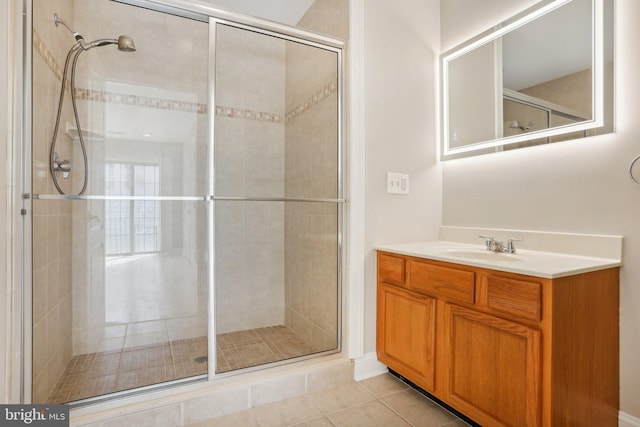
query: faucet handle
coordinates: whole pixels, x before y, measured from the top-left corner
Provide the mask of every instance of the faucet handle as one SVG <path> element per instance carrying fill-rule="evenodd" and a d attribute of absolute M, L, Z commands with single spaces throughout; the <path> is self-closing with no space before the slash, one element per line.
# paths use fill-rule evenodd
<path fill-rule="evenodd" d="M 480 235 L 479 238 L 485 239 L 485 243 L 487 251 L 488 250 L 493 250 L 493 246 L 495 241 L 493 237 L 489 236 L 484 236 Z"/>
<path fill-rule="evenodd" d="M 513 244 L 514 241 L 522 241 L 525 239 L 521 238 L 509 238 L 507 242 L 507 246 L 506 251 L 508 253 L 515 253 L 516 250 Z"/>

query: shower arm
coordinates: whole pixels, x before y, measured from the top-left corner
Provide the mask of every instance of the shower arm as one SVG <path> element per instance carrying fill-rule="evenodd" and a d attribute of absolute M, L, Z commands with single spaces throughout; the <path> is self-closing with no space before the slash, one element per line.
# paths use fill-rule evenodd
<path fill-rule="evenodd" d="M 56 26 L 59 26 L 59 24 L 62 24 L 73 36 L 77 43 L 83 45 L 84 39 L 84 37 L 76 31 L 72 29 L 70 25 L 56 14 L 54 14 L 54 22 Z"/>

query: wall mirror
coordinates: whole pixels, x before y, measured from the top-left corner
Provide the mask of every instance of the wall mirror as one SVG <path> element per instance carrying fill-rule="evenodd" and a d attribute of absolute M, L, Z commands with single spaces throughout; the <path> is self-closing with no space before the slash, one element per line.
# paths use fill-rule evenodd
<path fill-rule="evenodd" d="M 613 0 L 545 0 L 441 55 L 441 159 L 449 159 L 581 138 L 613 131 Z"/>

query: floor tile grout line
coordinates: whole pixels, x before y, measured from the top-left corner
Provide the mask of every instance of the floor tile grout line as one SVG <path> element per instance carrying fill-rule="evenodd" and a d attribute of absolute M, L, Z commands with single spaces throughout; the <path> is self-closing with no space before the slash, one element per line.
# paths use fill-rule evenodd
<path fill-rule="evenodd" d="M 365 400 L 345 407 L 334 411 L 325 411 L 321 409 L 323 408 L 318 407 L 316 403 L 314 401 L 313 403 L 320 412 L 324 414 L 323 415 L 327 417 L 331 415 L 334 415 L 340 412 L 358 407 L 359 406 L 373 402 L 380 399 L 376 398 L 378 397 L 372 396 L 372 398 L 368 400 Z M 313 393 L 311 393 L 306 394 L 309 395 Z M 323 390 L 318 390 L 321 391 Z"/>
<path fill-rule="evenodd" d="M 169 345 L 171 357 L 171 364 L 173 371 L 173 376 L 174 380 L 177 376 L 176 361 L 176 359 L 174 351 L 174 347 L 169 337 Z"/>
<path fill-rule="evenodd" d="M 408 386 L 405 388 L 398 390 L 392 391 L 383 395 L 378 396 L 374 391 L 370 389 L 365 386 L 366 389 L 373 395 L 378 399 L 383 399 L 403 392 L 408 390 L 412 389 Z"/>
<path fill-rule="evenodd" d="M 381 397 L 376 396 L 369 392 L 373 397 L 369 400 L 361 401 L 356 404 L 345 407 L 335 411 L 329 412 L 325 412 L 318 408 L 331 423 L 334 427 L 336 424 L 331 420 L 330 416 L 338 414 L 342 412 L 348 411 L 358 407 L 377 402 L 381 404 L 385 407 L 390 410 L 404 421 L 411 427 L 417 427 L 398 412 L 385 403 L 382 399 L 384 398 L 399 393 L 394 393 Z"/>
<path fill-rule="evenodd" d="M 373 399 L 369 400 L 363 401 L 353 405 L 345 407 L 335 411 L 325 413 L 325 416 L 329 416 L 336 415 L 342 412 L 354 409 L 355 408 L 377 401 L 379 399 Z"/>
<path fill-rule="evenodd" d="M 322 419 L 324 419 L 329 422 L 331 426 L 335 427 L 339 427 L 334 423 L 325 415 L 321 416 L 323 417 L 316 417 L 308 420 L 293 424 L 288 425 L 285 427 L 297 427 L 304 424 L 308 424 L 308 423 Z"/>
<path fill-rule="evenodd" d="M 391 396 L 407 390 L 412 391 L 416 393 L 423 399 L 428 401 L 435 406 L 441 410 L 445 411 L 450 414 L 455 418 L 438 427 L 445 427 L 448 425 L 453 424 L 458 422 L 462 422 L 466 425 L 470 425 L 467 422 L 451 411 L 440 403 L 434 400 L 419 390 L 411 386 L 401 379 L 394 376 L 400 382 L 407 386 L 407 389 L 398 392 L 387 396 Z M 393 410 L 394 409 L 385 404 L 388 407 Z"/>
<path fill-rule="evenodd" d="M 406 418 L 396 410 L 383 401 L 383 398 L 379 398 L 381 399 L 378 399 L 380 403 L 397 415 L 410 425 L 412 427 L 416 427 L 413 423 Z M 396 394 L 400 394 L 398 393 L 393 393 Z"/>

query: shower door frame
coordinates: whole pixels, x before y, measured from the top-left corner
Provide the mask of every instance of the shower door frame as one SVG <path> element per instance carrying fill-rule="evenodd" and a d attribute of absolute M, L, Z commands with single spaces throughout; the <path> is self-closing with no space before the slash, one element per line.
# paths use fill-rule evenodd
<path fill-rule="evenodd" d="M 310 359 L 325 354 L 340 352 L 342 348 L 342 320 L 343 316 L 342 297 L 344 246 L 343 242 L 344 230 L 344 206 L 346 201 L 344 197 L 343 172 L 344 151 L 343 136 L 343 42 L 333 40 L 334 45 L 330 46 L 311 40 L 301 38 L 302 35 L 317 37 L 318 35 L 294 28 L 264 21 L 261 27 L 256 26 L 258 19 L 250 18 L 248 24 L 242 21 L 243 16 L 228 13 L 225 18 L 209 16 L 209 103 L 210 107 L 209 134 L 209 169 L 210 174 L 208 184 L 210 202 L 207 206 L 212 212 L 206 216 L 211 223 L 208 229 L 210 235 L 208 240 L 213 261 L 209 263 L 209 300 L 208 321 L 209 331 L 215 335 L 215 317 L 216 313 L 215 284 L 215 201 L 261 202 L 278 202 L 335 203 L 340 207 L 337 213 L 337 304 L 337 349 L 330 350 L 298 357 L 294 360 Z M 337 64 L 337 97 L 338 101 L 337 116 L 338 123 L 337 148 L 337 199 L 317 198 L 237 197 L 215 195 L 215 117 L 216 93 L 215 89 L 216 75 L 216 25 L 224 25 L 269 36 L 318 48 L 336 53 Z M 216 340 L 209 339 L 209 379 L 233 375 L 238 371 L 215 374 L 217 364 L 216 353 Z M 290 362 L 288 359 L 267 364 L 271 366 Z M 260 369 L 262 365 L 241 369 L 240 371 Z"/>
<path fill-rule="evenodd" d="M 185 378 L 88 398 L 72 403 L 73 406 L 102 402 L 142 392 L 153 391 L 193 382 L 227 377 L 241 373 L 318 357 L 323 355 L 339 353 L 343 350 L 343 330 L 345 310 L 343 297 L 344 293 L 346 248 L 343 240 L 346 235 L 345 160 L 346 147 L 344 141 L 344 41 L 294 27 L 185 0 L 111 0 L 115 2 L 208 23 L 209 27 L 208 113 L 208 175 L 206 179 L 207 194 L 203 196 L 170 197 L 71 195 L 34 195 L 32 186 L 31 145 L 33 120 L 32 115 L 32 55 L 33 49 L 32 28 L 33 0 L 23 0 L 22 36 L 23 40 L 22 89 L 22 134 L 20 183 L 21 201 L 21 221 L 20 233 L 22 249 L 19 261 L 20 269 L 21 292 L 19 296 L 22 315 L 20 343 L 22 357 L 20 362 L 20 402 L 29 404 L 32 400 L 32 359 L 33 355 L 32 312 L 33 288 L 32 268 L 33 239 L 32 224 L 33 200 L 111 200 L 195 201 L 206 203 L 207 243 L 207 306 L 208 374 Z M 337 207 L 337 308 L 337 345 L 335 349 L 242 369 L 216 374 L 215 273 L 215 201 L 334 203 Z M 310 198 L 236 197 L 215 195 L 215 126 L 216 28 L 218 24 L 225 25 L 329 51 L 336 53 L 337 81 L 337 194 L 336 199 Z"/>

